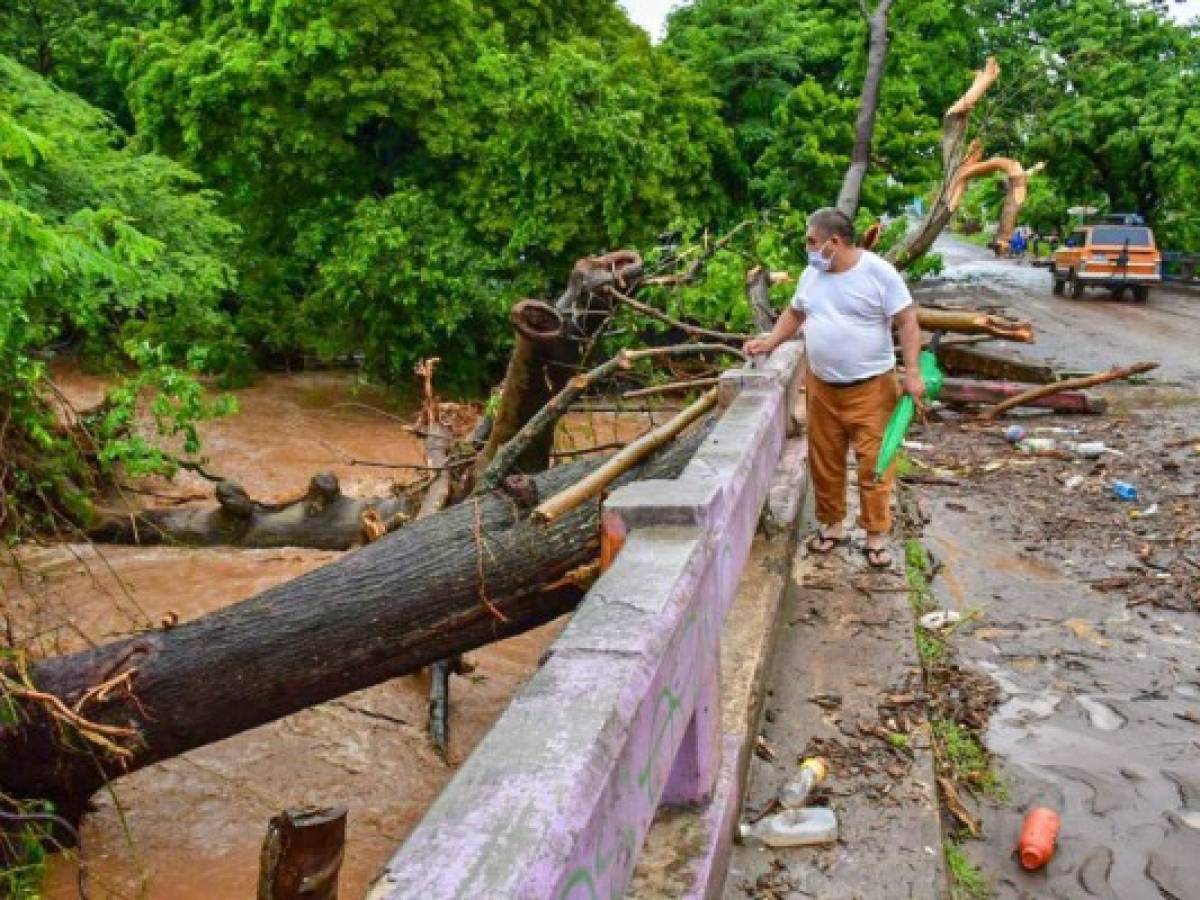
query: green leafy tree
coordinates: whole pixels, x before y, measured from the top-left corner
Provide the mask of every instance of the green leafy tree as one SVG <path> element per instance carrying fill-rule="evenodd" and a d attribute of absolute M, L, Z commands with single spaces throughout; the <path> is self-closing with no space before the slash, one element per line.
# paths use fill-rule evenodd
<path fill-rule="evenodd" d="M 710 88 L 721 101 L 723 117 L 734 131 L 747 181 L 741 194 L 757 207 L 783 203 L 802 210 L 834 203 L 853 143 L 853 128 L 867 54 L 867 28 L 859 4 L 849 0 L 837 3 L 787 0 L 701 0 L 672 14 L 665 47 L 692 68 L 709 76 Z M 892 45 L 886 70 L 872 156 L 873 164 L 864 189 L 864 204 L 879 212 L 896 207 L 920 192 L 938 175 L 936 149 L 941 114 L 952 101 L 963 74 L 977 64 L 978 40 L 974 38 L 973 13 L 962 5 L 942 0 L 915 0 L 894 6 L 891 18 Z"/>
<path fill-rule="evenodd" d="M 0 57 L 0 407 L 5 427 L 0 437 L 4 502 L 0 532 L 13 533 L 24 508 L 52 517 L 32 527 L 52 526 L 55 511 L 79 519 L 86 514 L 86 481 L 92 477 L 84 458 L 93 455 L 102 472 L 121 464 L 137 471 L 170 469 L 169 457 L 145 441 L 130 436 L 134 406 L 142 389 L 159 389 L 151 409 L 163 435 L 183 434 L 186 451 L 196 450 L 194 420 L 221 410 L 206 401 L 198 385 L 170 364 L 181 361 L 196 369 L 231 361 L 239 352 L 231 325 L 219 304 L 233 285 L 233 274 L 224 258 L 235 240 L 235 227 L 215 213 L 215 197 L 197 189 L 196 177 L 169 160 L 135 153 L 120 146 L 121 136 L 102 112 L 61 91 L 5 57 Z M 51 411 L 41 351 L 55 344 L 79 344 L 96 360 L 134 366 L 134 377 L 111 395 L 86 444 L 73 440 Z"/>
<path fill-rule="evenodd" d="M 487 321 L 486 335 L 496 332 L 505 305 L 521 291 L 541 292 L 560 282 L 575 256 L 624 243 L 642 243 L 672 219 L 719 217 L 727 207 L 722 173 L 734 160 L 727 132 L 698 80 L 646 40 L 610 0 L 562 0 L 537 4 L 456 0 L 424 7 L 373 0 L 214 0 L 201 4 L 162 4 L 160 25 L 124 36 L 110 54 L 146 145 L 192 165 L 225 194 L 225 209 L 244 229 L 237 324 L 250 343 L 283 352 L 314 347 L 326 353 L 364 351 L 373 371 L 408 377 L 403 355 L 436 350 L 452 365 L 473 366 L 478 380 L 493 356 L 455 355 L 450 324 Z M 420 251 L 421 278 L 404 272 L 334 285 L 328 273 L 357 271 L 371 251 L 412 241 L 412 197 L 425 197 L 449 229 L 439 257 Z M 462 285 L 466 258 L 492 297 Z M 370 318 L 327 327 L 348 309 Z M 349 246 L 347 234 L 368 241 L 363 250 Z M 438 297 L 432 287 L 453 285 L 450 297 Z M 390 349 L 367 333 L 388 334 Z M 406 293 L 380 298 L 382 287 Z"/>
<path fill-rule="evenodd" d="M 1156 8 L 1121 0 L 1083 0 L 1070 4 L 1046 0 L 1022 0 L 1004 5 L 985 35 L 1005 71 L 1005 85 L 983 110 L 990 143 L 1031 161 L 1043 158 L 1050 163 L 1046 176 L 1064 207 L 1093 202 L 1112 210 L 1142 212 L 1159 230 L 1160 242 L 1194 248 L 1200 245 L 1200 204 L 1197 200 L 1200 177 L 1200 109 L 1194 100 L 1200 93 L 1200 36 L 1195 29 L 1173 24 Z"/>

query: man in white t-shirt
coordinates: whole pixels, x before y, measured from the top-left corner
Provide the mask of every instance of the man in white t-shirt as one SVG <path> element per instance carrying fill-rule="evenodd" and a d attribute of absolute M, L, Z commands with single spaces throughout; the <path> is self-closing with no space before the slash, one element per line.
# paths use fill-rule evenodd
<path fill-rule="evenodd" d="M 809 258 L 790 306 L 782 313 L 770 335 L 746 342 L 750 354 L 769 353 L 803 327 L 808 360 L 807 415 L 810 473 L 816 499 L 817 530 L 807 544 L 811 551 L 824 554 L 847 542 L 846 513 L 847 451 L 852 444 L 857 459 L 860 506 L 859 524 L 867 531 L 865 551 L 869 565 L 884 569 L 894 562 L 886 546 L 891 526 L 892 471 L 876 484 L 873 471 L 886 427 L 899 395 L 892 330 L 898 329 L 905 370 L 902 389 L 920 403 L 926 391 L 919 369 L 920 333 L 915 307 L 904 280 L 891 264 L 873 253 L 855 246 L 853 223 L 843 212 L 825 208 L 810 216 L 806 240 Z"/>

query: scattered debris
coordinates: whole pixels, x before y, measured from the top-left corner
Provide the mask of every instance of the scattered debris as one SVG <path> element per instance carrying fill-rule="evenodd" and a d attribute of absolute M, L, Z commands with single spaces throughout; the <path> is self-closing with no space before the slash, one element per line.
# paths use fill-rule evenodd
<path fill-rule="evenodd" d="M 920 617 L 918 621 L 920 626 L 929 631 L 938 631 L 960 622 L 962 618 L 961 614 L 953 610 L 944 609 L 928 613 Z"/>

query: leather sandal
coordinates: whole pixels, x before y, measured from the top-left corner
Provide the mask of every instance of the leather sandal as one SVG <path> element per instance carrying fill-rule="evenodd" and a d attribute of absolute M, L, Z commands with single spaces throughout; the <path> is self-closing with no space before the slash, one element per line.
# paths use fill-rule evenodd
<path fill-rule="evenodd" d="M 891 551 L 885 547 L 874 548 L 870 547 L 864 547 L 863 551 L 869 566 L 876 569 L 889 569 L 893 564 L 894 560 Z"/>
<path fill-rule="evenodd" d="M 819 527 L 806 541 L 806 547 L 811 553 L 823 555 L 831 552 L 838 547 L 846 544 L 850 540 L 848 535 L 839 538 L 829 535 L 823 527 Z"/>

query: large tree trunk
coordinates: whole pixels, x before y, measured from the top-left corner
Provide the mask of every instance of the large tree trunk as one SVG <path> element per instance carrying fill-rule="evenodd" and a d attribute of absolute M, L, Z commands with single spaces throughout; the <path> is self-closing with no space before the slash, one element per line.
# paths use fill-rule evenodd
<path fill-rule="evenodd" d="M 837 208 L 853 219 L 858 211 L 863 183 L 870 164 L 870 157 L 881 86 L 886 65 L 889 40 L 888 33 L 888 16 L 892 0 L 880 0 L 873 13 L 867 8 L 867 0 L 860 0 L 868 28 L 869 43 L 868 58 L 855 130 L 855 143 L 837 202 Z"/>
<path fill-rule="evenodd" d="M 539 625 L 574 607 L 584 591 L 577 573 L 597 556 L 599 540 L 598 504 L 589 502 L 545 526 L 531 522 L 528 511 L 537 498 L 553 496 L 601 464 L 590 461 L 558 467 L 530 479 L 532 496 L 514 497 L 502 492 L 475 498 L 399 530 L 332 563 L 235 605 L 169 629 L 144 633 L 72 655 L 45 660 L 24 671 L 9 663 L 2 670 L 15 723 L 0 726 L 0 790 L 11 797 L 51 799 L 65 817 L 78 817 L 90 796 L 106 780 Z M 622 479 L 677 477 L 701 440 L 703 428 Z M 70 722 L 72 715 L 110 729 L 130 729 L 129 735 L 106 732 L 110 744 L 85 738 Z"/>
<path fill-rule="evenodd" d="M 287 503 L 268 504 L 252 500 L 241 486 L 231 481 L 220 482 L 215 491 L 216 507 L 191 506 L 105 515 L 87 534 L 96 542 L 150 545 L 169 544 L 196 546 L 228 545 L 246 548 L 302 547 L 343 551 L 396 528 L 412 517 L 419 502 L 412 493 L 393 497 L 360 499 L 345 496 L 334 473 L 324 472 L 314 476 L 305 495 Z"/>
<path fill-rule="evenodd" d="M 566 289 L 552 308 L 537 301 L 522 301 L 512 310 L 511 319 L 517 334 L 507 369 L 499 408 L 476 471 L 482 473 L 501 446 L 508 442 L 526 422 L 566 385 L 568 379 L 585 365 L 596 335 L 607 318 L 603 313 L 612 309 L 613 297 L 601 288 L 613 286 L 628 294 L 634 291 L 642 275 L 642 259 L 633 251 L 621 251 L 597 257 L 588 257 L 576 263 Z M 541 471 L 548 466 L 554 437 L 551 431 L 541 435 L 525 449 L 517 463 L 518 471 L 526 473 Z"/>

